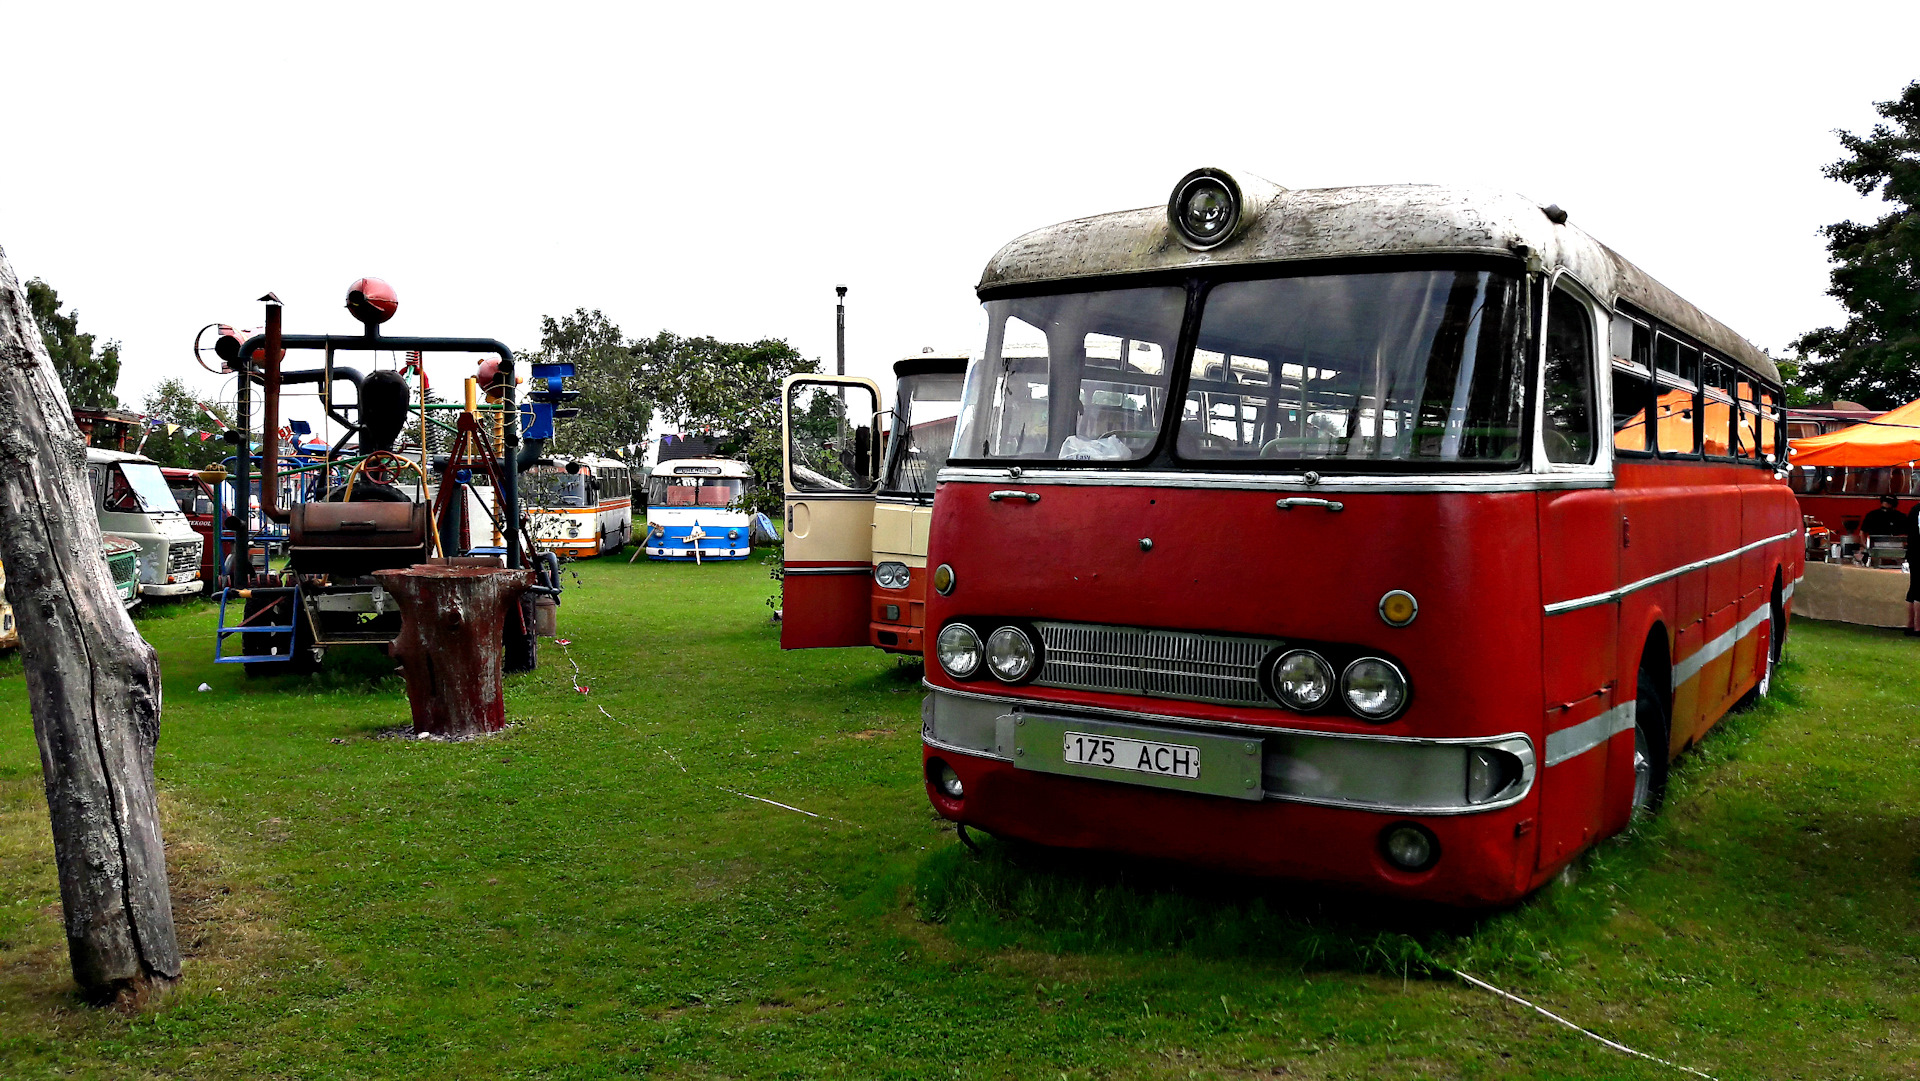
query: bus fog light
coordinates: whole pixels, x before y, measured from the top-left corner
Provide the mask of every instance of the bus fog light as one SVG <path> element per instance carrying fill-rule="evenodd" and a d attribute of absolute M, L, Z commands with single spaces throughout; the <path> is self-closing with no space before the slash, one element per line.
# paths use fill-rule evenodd
<path fill-rule="evenodd" d="M 928 775 L 937 791 L 948 798 L 957 801 L 964 798 L 964 786 L 962 781 L 950 765 L 943 760 L 935 758 L 928 762 Z"/>
<path fill-rule="evenodd" d="M 905 589 L 910 581 L 910 570 L 904 563 L 888 561 L 879 563 L 874 570 L 875 581 L 882 588 L 893 590 Z"/>
<path fill-rule="evenodd" d="M 1294 650 L 1283 655 L 1274 663 L 1271 675 L 1273 690 L 1284 704 L 1296 710 L 1308 711 L 1318 708 L 1328 700 L 1334 688 L 1335 678 L 1330 666 L 1321 656 L 1309 650 Z"/>
<path fill-rule="evenodd" d="M 1362 657 L 1348 665 L 1341 679 L 1341 689 L 1348 708 L 1367 720 L 1383 721 L 1395 716 L 1405 705 L 1408 695 L 1407 682 L 1403 673 L 1393 663 L 1379 657 Z"/>
<path fill-rule="evenodd" d="M 949 595 L 953 590 L 955 583 L 955 574 L 950 565 L 943 563 L 936 568 L 932 578 L 932 583 L 936 591 L 941 595 Z"/>
<path fill-rule="evenodd" d="M 1004 682 L 1016 682 L 1026 677 L 1033 670 L 1035 651 L 1031 639 L 1018 628 L 1006 626 L 995 630 L 989 638 L 986 649 L 988 666 L 993 675 Z"/>
<path fill-rule="evenodd" d="M 1469 804 L 1486 803 L 1507 791 L 1521 776 L 1522 771 L 1519 759 L 1511 753 L 1491 748 L 1472 748 L 1467 757 L 1466 799 Z"/>
<path fill-rule="evenodd" d="M 1386 858 L 1399 869 L 1410 871 L 1426 870 L 1435 863 L 1439 855 L 1438 842 L 1429 831 L 1418 825 L 1404 823 L 1390 827 L 1381 834 L 1381 849 Z"/>
<path fill-rule="evenodd" d="M 957 679 L 966 679 L 976 675 L 980 667 L 984 649 L 978 633 L 965 624 L 956 623 L 943 627 L 936 640 L 936 653 L 943 668 L 951 676 Z"/>

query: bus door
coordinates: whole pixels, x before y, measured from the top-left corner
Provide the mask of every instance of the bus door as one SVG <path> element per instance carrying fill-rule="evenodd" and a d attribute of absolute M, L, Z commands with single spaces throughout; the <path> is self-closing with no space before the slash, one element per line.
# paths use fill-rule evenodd
<path fill-rule="evenodd" d="M 880 401 L 877 385 L 868 379 L 799 374 L 786 380 L 783 397 L 785 539 L 783 546 L 783 601 L 781 646 L 788 649 L 868 645 L 878 457 L 877 425 Z"/>
<path fill-rule="evenodd" d="M 1603 595 L 1620 586 L 1620 551 L 1626 534 L 1618 494 L 1606 480 L 1605 456 L 1602 452 L 1594 326 L 1588 303 L 1567 288 L 1550 291 L 1542 369 L 1540 443 L 1535 446 L 1546 473 L 1564 476 L 1580 486 L 1538 492 L 1541 596 L 1547 604 Z M 1618 603 L 1597 603 L 1543 616 L 1541 671 L 1545 712 L 1538 862 L 1556 864 L 1604 835 L 1604 801 L 1610 764 L 1618 747 L 1628 746 L 1627 767 L 1631 771 L 1631 742 L 1614 739 L 1618 721 L 1630 714 L 1637 689 L 1620 681 L 1616 653 L 1621 607 Z"/>

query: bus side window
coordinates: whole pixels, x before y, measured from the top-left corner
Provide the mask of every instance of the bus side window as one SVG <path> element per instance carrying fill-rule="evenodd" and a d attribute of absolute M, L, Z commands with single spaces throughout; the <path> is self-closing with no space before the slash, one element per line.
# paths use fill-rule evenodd
<path fill-rule="evenodd" d="M 1563 464 L 1584 464 L 1595 460 L 1594 369 L 1591 345 L 1591 325 L 1585 305 L 1570 293 L 1555 291 L 1550 302 L 1546 346 L 1543 436 L 1548 462 Z"/>
<path fill-rule="evenodd" d="M 1777 414 L 1772 390 L 1765 387 L 1756 385 L 1758 406 L 1757 453 L 1760 458 L 1769 462 L 1778 462 L 1777 448 L 1778 433 Z"/>
<path fill-rule="evenodd" d="M 1614 443 L 1615 452 L 1646 453 L 1655 450 L 1652 430 L 1648 420 L 1653 401 L 1652 386 L 1652 334 L 1647 326 L 1621 313 L 1613 315 L 1610 331 L 1611 353 L 1614 362 L 1612 396 Z"/>

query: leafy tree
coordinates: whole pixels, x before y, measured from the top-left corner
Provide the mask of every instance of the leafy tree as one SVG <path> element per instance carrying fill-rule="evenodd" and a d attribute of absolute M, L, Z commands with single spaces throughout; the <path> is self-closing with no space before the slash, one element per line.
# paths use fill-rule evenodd
<path fill-rule="evenodd" d="M 221 439 L 219 433 L 203 442 L 192 430 L 210 430 L 213 424 L 199 409 L 201 398 L 178 378 L 169 378 L 157 385 L 144 398 L 140 409 L 149 419 L 161 422 L 147 436 L 141 452 L 166 467 L 200 468 L 218 461 L 233 449 Z M 231 414 L 217 403 L 210 406 L 226 430 L 233 426 Z M 167 424 L 180 425 L 179 429 L 170 435 L 166 429 Z"/>
<path fill-rule="evenodd" d="M 630 348 L 663 419 L 685 430 L 705 430 L 723 434 L 722 453 L 743 454 L 760 482 L 749 500 L 750 508 L 778 513 L 782 499 L 779 479 L 782 460 L 780 402 L 782 381 L 790 374 L 818 371 L 818 362 L 804 357 L 783 340 L 768 339 L 748 344 L 723 342 L 710 337 L 684 338 L 663 330 L 650 340 L 635 342 Z"/>
<path fill-rule="evenodd" d="M 1863 196 L 1876 192 L 1895 208 L 1870 225 L 1844 221 L 1823 228 L 1834 263 L 1829 291 L 1850 313 L 1846 325 L 1809 331 L 1793 344 L 1806 358 L 1799 373 L 1804 385 L 1818 389 L 1823 397 L 1850 399 L 1875 408 L 1889 408 L 1920 397 L 1920 80 L 1909 84 L 1897 100 L 1877 103 L 1876 110 L 1888 123 L 1876 124 L 1868 136 L 1836 132 L 1848 156 L 1825 167 L 1824 175 L 1852 186 Z"/>
<path fill-rule="evenodd" d="M 574 363 L 577 374 L 567 381 L 568 388 L 581 393 L 573 404 L 580 410 L 579 416 L 556 424 L 554 446 L 578 453 L 604 453 L 631 443 L 644 445 L 656 409 L 651 388 L 619 328 L 600 311 L 580 308 L 562 318 L 543 317 L 541 348 L 525 359 L 530 363 L 541 360 Z"/>
<path fill-rule="evenodd" d="M 26 284 L 30 307 L 41 332 L 42 340 L 63 385 L 70 405 L 79 408 L 117 408 L 120 403 L 115 393 L 120 365 L 118 341 L 108 341 L 96 351 L 94 334 L 79 333 L 77 308 L 61 315 L 58 294 L 49 284 L 36 278 Z"/>

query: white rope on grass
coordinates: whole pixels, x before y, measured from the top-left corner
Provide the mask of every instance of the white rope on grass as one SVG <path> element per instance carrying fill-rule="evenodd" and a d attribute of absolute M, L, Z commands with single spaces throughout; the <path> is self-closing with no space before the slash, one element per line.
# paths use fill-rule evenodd
<path fill-rule="evenodd" d="M 1569 1020 L 1526 1000 L 1458 970 L 1450 970 L 1453 975 L 1466 982 L 1530 1009 L 1562 1025 L 1572 1029 L 1610 1048 L 1712 1081 L 1712 1076 L 1696 1069 L 1675 1063 L 1634 1049 L 1604 1037 Z"/>
<path fill-rule="evenodd" d="M 863 830 L 864 826 L 831 816 L 823 815 L 776 801 L 716 785 L 709 786 L 717 790 L 822 820 L 836 822 Z M 555 638 L 573 669 L 571 680 L 574 690 L 585 695 L 588 690 L 580 685 L 579 678 L 584 674 L 577 660 L 571 657 L 568 640 Z M 690 773 L 679 758 L 663 745 L 660 750 L 684 774 Z M 596 703 L 596 707 L 606 718 L 632 730 L 633 726 L 611 714 L 603 705 Z"/>

